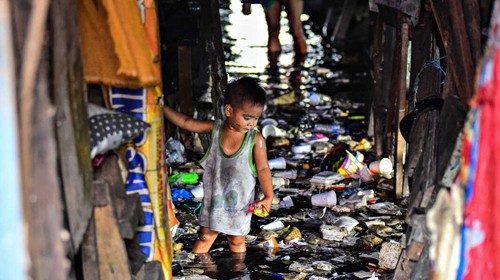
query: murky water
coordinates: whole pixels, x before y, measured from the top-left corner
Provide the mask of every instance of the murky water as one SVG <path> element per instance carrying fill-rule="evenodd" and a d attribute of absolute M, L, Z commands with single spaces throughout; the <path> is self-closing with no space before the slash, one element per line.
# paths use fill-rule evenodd
<path fill-rule="evenodd" d="M 258 77 L 268 92 L 270 99 L 292 93 L 293 102 L 287 105 L 267 106 L 264 116 L 284 120 L 283 126 L 289 129 L 306 130 L 316 123 L 328 123 L 335 119 L 347 128 L 356 141 L 366 136 L 366 104 L 369 100 L 371 85 L 366 46 L 353 44 L 343 49 L 337 49 L 326 43 L 320 35 L 318 24 L 309 20 L 309 16 L 304 14 L 303 18 L 309 51 L 308 56 L 299 62 L 294 60 L 293 42 L 288 30 L 286 15 L 282 15 L 280 40 L 282 45 L 278 71 L 269 71 L 267 53 L 267 28 L 262 7 L 258 5 L 252 5 L 252 14 L 247 16 L 241 14 L 241 0 L 233 0 L 223 4 L 221 9 L 227 73 L 230 79 L 245 75 Z M 310 165 L 309 169 L 299 168 L 299 178 L 289 185 L 290 193 L 275 192 L 279 199 L 291 194 L 295 205 L 292 209 L 281 208 L 272 212 L 268 218 L 253 218 L 251 236 L 259 236 L 262 227 L 280 217 L 290 228 L 297 227 L 302 235 L 302 239 L 310 242 L 282 244 L 279 250 L 267 249 L 261 238 L 249 243 L 246 258 L 236 260 L 228 251 L 227 241 L 223 235 L 218 237 L 210 253 L 213 259 L 204 264 L 206 276 L 218 279 L 307 279 L 300 272 L 306 273 L 308 279 L 364 279 L 373 271 L 377 271 L 377 261 L 380 245 L 371 239 L 362 237 L 373 233 L 385 235 L 367 227 L 367 222 L 378 219 L 393 224 L 392 231 L 382 239 L 399 239 L 405 225 L 399 221 L 403 215 L 379 215 L 364 209 L 347 214 L 360 222 L 352 236 L 345 242 L 323 242 L 321 238 L 320 227 L 331 214 L 318 208 L 311 208 L 310 198 L 306 195 L 297 195 L 297 191 L 303 194 L 309 187 L 308 180 L 319 168 L 322 158 L 305 157 L 299 160 L 299 166 Z M 176 241 L 184 244 L 184 252 L 189 252 L 197 236 L 194 232 L 196 222 L 194 214 L 189 212 L 197 207 L 184 205 L 178 215 L 184 233 Z M 194 274 L 196 278 L 185 254 L 175 258 L 174 275 L 185 275 Z M 357 189 L 374 189 L 378 198 L 391 200 L 391 192 L 370 184 L 362 183 Z M 280 156 L 291 156 L 290 149 L 268 146 L 269 158 Z M 311 105 L 312 95 L 323 94 L 327 101 L 320 99 L 318 104 Z M 311 267 L 290 269 L 293 264 L 314 264 L 311 272 Z M 330 269 L 321 270 L 319 260 L 331 265 Z M 364 155 L 369 158 L 374 156 L 368 152 Z M 298 140 L 291 139 L 292 144 Z M 314 244 L 315 237 L 319 243 Z"/>

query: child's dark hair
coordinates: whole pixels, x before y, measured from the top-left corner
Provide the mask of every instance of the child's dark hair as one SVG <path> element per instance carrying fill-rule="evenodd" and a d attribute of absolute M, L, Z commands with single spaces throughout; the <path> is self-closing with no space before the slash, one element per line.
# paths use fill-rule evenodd
<path fill-rule="evenodd" d="M 266 94 L 265 90 L 261 87 L 257 79 L 252 77 L 245 76 L 240 78 L 229 83 L 226 89 L 224 100 L 224 105 L 228 104 L 235 108 L 240 106 L 246 102 L 250 102 L 251 104 L 256 105 L 264 106 L 266 102 Z"/>

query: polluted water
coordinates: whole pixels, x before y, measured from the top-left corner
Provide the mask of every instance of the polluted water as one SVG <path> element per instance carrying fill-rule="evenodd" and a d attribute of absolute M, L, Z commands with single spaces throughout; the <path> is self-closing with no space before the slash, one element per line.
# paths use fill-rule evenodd
<path fill-rule="evenodd" d="M 269 67 L 267 52 L 267 27 L 261 5 L 252 5 L 252 13 L 246 16 L 242 14 L 240 0 L 221 1 L 221 17 L 227 72 L 229 79 L 247 75 L 257 77 L 268 93 L 268 101 L 258 127 L 266 139 L 275 196 L 270 212 L 252 216 L 251 232 L 246 237 L 247 254 L 231 254 L 225 235 L 219 235 L 208 254 L 196 255 L 190 253 L 199 229 L 197 219 L 201 206 L 200 191 L 202 170 L 194 164 L 197 158 L 189 158 L 173 167 L 175 175 L 171 179 L 176 215 L 180 224 L 174 236 L 174 254 L 172 267 L 174 279 L 389 279 L 394 271 L 403 245 L 406 226 L 404 222 L 405 208 L 394 198 L 392 186 L 392 161 L 388 158 L 376 158 L 372 138 L 367 135 L 370 98 L 372 85 L 368 52 L 368 6 L 359 5 L 347 36 L 343 41 L 331 42 L 331 36 L 325 36 L 324 18 L 316 14 L 321 8 L 308 7 L 307 0 L 302 18 L 308 45 L 308 54 L 304 57 L 295 57 L 292 38 L 288 32 L 286 17 L 282 17 L 280 40 L 282 45 L 277 68 Z M 173 151 L 177 158 L 185 158 L 180 153 L 184 149 L 176 146 Z M 338 1 L 336 7 L 341 7 L 344 1 Z"/>

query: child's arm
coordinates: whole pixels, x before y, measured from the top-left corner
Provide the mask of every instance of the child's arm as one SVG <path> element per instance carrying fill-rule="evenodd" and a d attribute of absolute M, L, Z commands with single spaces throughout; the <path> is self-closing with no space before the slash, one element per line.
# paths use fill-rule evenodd
<path fill-rule="evenodd" d="M 264 137 L 259 132 L 255 138 L 253 152 L 254 161 L 256 166 L 258 177 L 259 182 L 261 186 L 264 198 L 257 203 L 259 205 L 263 205 L 266 209 L 266 210 L 270 211 L 274 194 L 273 191 L 271 172 L 269 166 L 268 167 L 267 151 Z"/>
<path fill-rule="evenodd" d="M 181 128 L 191 132 L 200 133 L 206 133 L 210 132 L 213 126 L 213 121 L 209 120 L 200 120 L 194 119 L 182 113 L 176 111 L 167 106 L 164 106 L 164 114 L 167 119 L 175 125 Z"/>

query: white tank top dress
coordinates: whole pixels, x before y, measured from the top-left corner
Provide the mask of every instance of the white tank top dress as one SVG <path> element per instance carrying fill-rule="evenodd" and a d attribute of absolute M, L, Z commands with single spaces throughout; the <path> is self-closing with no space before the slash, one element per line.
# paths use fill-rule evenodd
<path fill-rule="evenodd" d="M 204 194 L 203 203 L 199 217 L 199 224 L 211 230 L 230 235 L 240 236 L 247 235 L 250 231 L 251 213 L 247 213 L 248 205 L 255 201 L 256 170 L 253 161 L 253 153 L 254 139 L 258 129 L 253 129 L 247 132 L 243 141 L 237 152 L 230 156 L 226 155 L 221 148 L 221 141 L 222 129 L 224 122 L 221 120 L 215 120 L 211 135 L 211 143 L 209 148 L 205 155 L 200 162 L 201 166 L 204 168 L 203 181 Z"/>

